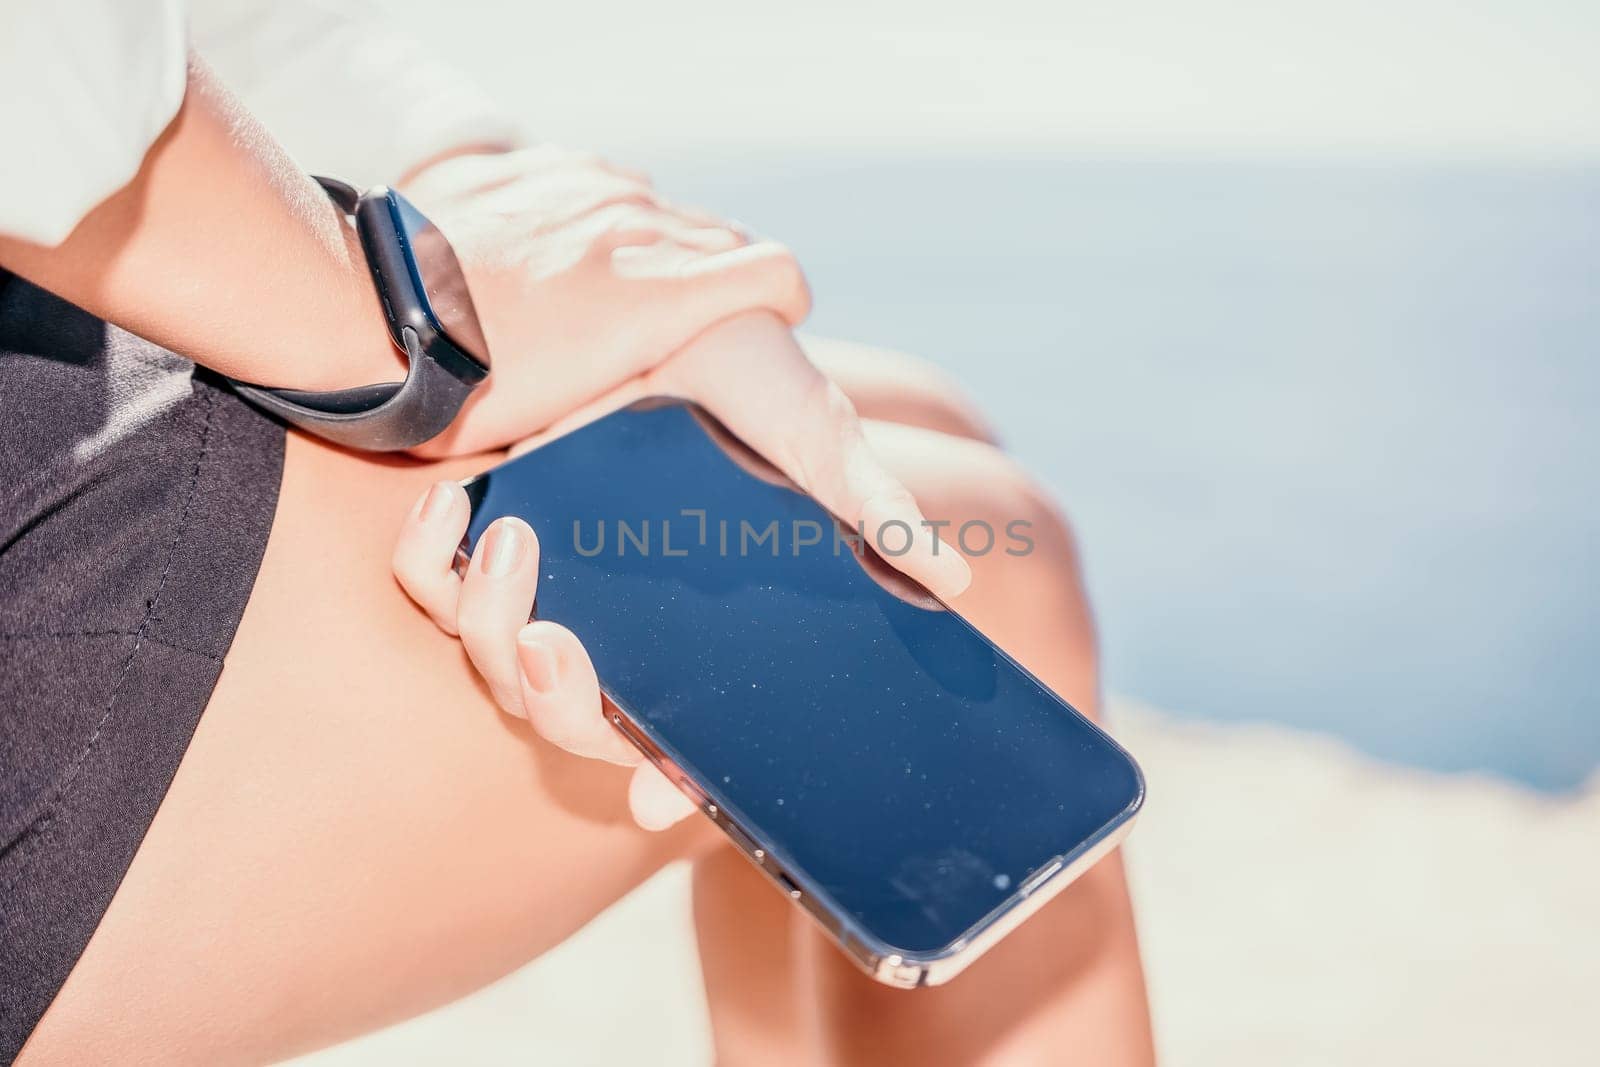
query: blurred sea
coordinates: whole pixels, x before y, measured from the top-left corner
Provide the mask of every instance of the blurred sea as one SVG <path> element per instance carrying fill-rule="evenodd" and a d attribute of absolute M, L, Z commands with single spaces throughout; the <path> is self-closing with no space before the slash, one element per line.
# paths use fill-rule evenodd
<path fill-rule="evenodd" d="M 643 160 L 670 195 L 729 214 L 796 247 L 817 292 L 811 331 L 906 348 L 950 368 L 979 399 L 1016 453 L 1058 494 L 1077 525 L 1098 610 L 1109 688 L 1191 716 L 1276 721 L 1338 734 L 1382 758 L 1444 770 L 1485 769 L 1552 790 L 1575 786 L 1600 762 L 1600 378 L 1600 168 L 1517 168 L 1486 165 L 1269 165 L 1088 159 L 810 159 L 730 156 Z"/>

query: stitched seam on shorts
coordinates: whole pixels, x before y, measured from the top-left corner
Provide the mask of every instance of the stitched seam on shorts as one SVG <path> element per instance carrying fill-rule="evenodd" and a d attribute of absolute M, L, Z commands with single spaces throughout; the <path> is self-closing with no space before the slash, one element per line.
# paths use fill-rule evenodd
<path fill-rule="evenodd" d="M 50 631 L 0 633 L 0 641 L 67 639 L 87 637 L 134 637 L 139 635 L 138 629 L 111 629 L 105 630 Z M 223 657 L 208 650 L 145 633 L 142 640 L 175 650 L 191 653 L 214 662 L 222 662 Z"/>
<path fill-rule="evenodd" d="M 169 643 L 146 633 L 154 620 L 191 513 L 200 475 L 209 451 L 215 411 L 215 395 L 207 390 L 199 449 L 156 590 L 147 606 L 143 622 L 133 634 L 135 641 L 113 687 L 101 716 L 84 747 L 60 779 L 38 818 L 21 833 L 27 837 L 15 857 L 16 869 L 5 887 L 5 895 L 9 896 L 29 867 L 31 859 L 49 839 L 54 819 L 69 795 L 84 765 L 95 749 L 106 727 L 116 712 L 119 698 L 145 640 L 164 645 Z"/>
<path fill-rule="evenodd" d="M 122 629 L 118 630 L 23 630 L 17 633 L 0 633 L 0 641 L 43 641 L 64 640 L 71 637 L 138 637 L 139 630 Z M 222 662 L 222 657 L 209 649 L 199 648 L 163 637 L 155 637 L 154 633 L 145 633 L 144 640 L 184 653 L 191 653 L 214 662 Z"/>
<path fill-rule="evenodd" d="M 113 636 L 135 636 L 137 629 L 124 628 L 122 629 L 94 629 L 59 631 L 28 631 L 0 633 L 0 640 L 21 640 Z"/>
<path fill-rule="evenodd" d="M 222 663 L 224 657 L 206 650 L 152 635 L 146 635 L 144 640 L 177 651 L 181 651 L 195 655 L 215 663 Z"/>

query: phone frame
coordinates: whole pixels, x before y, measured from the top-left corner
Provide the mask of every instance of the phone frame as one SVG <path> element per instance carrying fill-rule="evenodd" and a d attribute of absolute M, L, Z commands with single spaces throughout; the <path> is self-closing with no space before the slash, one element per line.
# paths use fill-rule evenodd
<path fill-rule="evenodd" d="M 1146 798 L 1146 781 L 1141 767 L 1113 737 L 1056 693 L 936 595 L 926 593 L 1003 661 L 1057 703 L 1065 713 L 1078 717 L 1105 740 L 1132 768 L 1137 786 L 1128 805 L 1072 850 L 1049 858 L 1016 885 L 1008 897 L 947 945 L 935 950 L 916 952 L 893 946 L 866 929 L 834 901 L 806 872 L 770 841 L 763 840 L 712 782 L 700 779 L 668 742 L 599 680 L 607 717 L 614 727 L 665 775 L 777 889 L 799 905 L 856 965 L 881 984 L 907 989 L 943 984 L 957 975 L 1114 849 L 1129 835 Z M 726 429 L 694 403 L 674 398 L 650 397 L 600 415 L 504 462 L 513 462 L 552 441 L 579 432 L 598 421 L 637 406 L 668 401 L 688 408 L 727 433 Z M 456 553 L 455 568 L 465 574 L 471 547 L 464 538 Z M 461 481 L 466 488 L 488 471 Z"/>

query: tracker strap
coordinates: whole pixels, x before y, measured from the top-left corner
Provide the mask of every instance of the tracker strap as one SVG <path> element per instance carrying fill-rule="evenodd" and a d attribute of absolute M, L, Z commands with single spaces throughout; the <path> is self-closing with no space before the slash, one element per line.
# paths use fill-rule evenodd
<path fill-rule="evenodd" d="M 454 420 L 477 383 L 463 380 L 426 355 L 414 328 L 405 325 L 400 332 L 409 367 L 405 381 L 380 383 L 342 390 L 321 392 L 268 387 L 232 382 L 234 390 L 249 402 L 317 436 L 344 446 L 366 451 L 396 451 L 415 447 L 441 434 Z M 356 189 L 336 179 L 317 177 L 317 181 L 346 215 L 354 214 L 360 197 Z"/>
<path fill-rule="evenodd" d="M 396 451 L 415 447 L 441 434 L 453 421 L 474 388 L 422 354 L 415 331 L 408 327 L 402 329 L 410 368 L 405 380 L 326 392 L 278 389 L 233 383 L 235 391 L 257 406 L 317 436 L 351 448 L 368 451 Z"/>

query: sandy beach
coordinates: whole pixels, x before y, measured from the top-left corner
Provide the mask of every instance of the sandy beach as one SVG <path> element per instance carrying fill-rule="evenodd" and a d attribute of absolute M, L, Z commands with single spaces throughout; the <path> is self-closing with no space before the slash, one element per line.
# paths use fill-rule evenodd
<path fill-rule="evenodd" d="M 1159 1046 L 1166 1064 L 1225 1067 L 1405 1063 L 1585 1065 L 1592 1062 L 1592 998 L 1600 980 L 1600 857 L 1593 844 L 1600 821 L 1600 780 L 1569 797 L 1553 798 L 1485 777 L 1436 775 L 1379 764 L 1336 742 L 1279 728 L 1198 724 L 1119 701 L 1113 707 L 1114 732 L 1143 762 L 1151 784 L 1150 801 L 1128 847 Z M 689 921 L 687 868 L 671 866 L 546 957 L 461 1002 L 378 1034 L 296 1061 L 302 1067 L 339 1067 L 442 1062 L 477 1065 L 529 1062 L 579 1065 L 647 1061 L 667 1067 L 709 1064 L 709 1034 Z"/>

